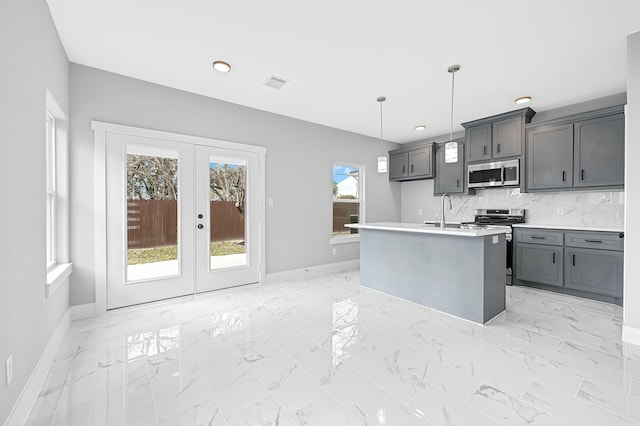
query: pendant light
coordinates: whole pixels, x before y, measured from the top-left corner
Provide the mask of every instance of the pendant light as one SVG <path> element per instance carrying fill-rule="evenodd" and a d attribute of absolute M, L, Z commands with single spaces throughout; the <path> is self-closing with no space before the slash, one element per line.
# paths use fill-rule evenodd
<path fill-rule="evenodd" d="M 380 105 L 380 139 L 382 147 L 384 148 L 383 129 L 383 104 L 386 100 L 386 97 L 382 96 L 377 97 L 377 101 Z M 388 173 L 388 159 L 386 154 L 382 156 L 378 156 L 377 163 L 378 173 Z"/>
<path fill-rule="evenodd" d="M 445 145 L 445 163 L 456 163 L 458 160 L 458 143 L 453 141 L 453 122 L 454 100 L 455 77 L 455 73 L 460 70 L 460 65 L 452 65 L 448 67 L 448 72 L 452 74 L 451 103 L 450 131 L 450 140 Z"/>

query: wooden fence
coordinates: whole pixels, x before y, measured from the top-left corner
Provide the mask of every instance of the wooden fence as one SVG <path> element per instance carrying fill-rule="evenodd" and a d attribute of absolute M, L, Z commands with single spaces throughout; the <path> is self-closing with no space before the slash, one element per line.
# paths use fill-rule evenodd
<path fill-rule="evenodd" d="M 127 200 L 128 248 L 142 248 L 175 245 L 177 241 L 177 200 Z M 244 241 L 244 219 L 235 206 L 235 202 L 219 201 L 210 201 L 210 237 L 212 242 L 229 241 Z M 194 228 L 196 222 L 194 217 Z"/>

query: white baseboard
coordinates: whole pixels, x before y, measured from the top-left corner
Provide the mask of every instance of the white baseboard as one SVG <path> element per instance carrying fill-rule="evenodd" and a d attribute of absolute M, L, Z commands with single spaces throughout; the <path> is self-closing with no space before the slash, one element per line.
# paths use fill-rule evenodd
<path fill-rule="evenodd" d="M 21 426 L 25 424 L 44 383 L 55 356 L 70 325 L 71 321 L 71 311 L 69 308 L 63 316 L 48 342 L 38 362 L 21 393 L 5 422 L 5 426 Z"/>
<path fill-rule="evenodd" d="M 71 316 L 71 321 L 82 319 L 96 317 L 96 303 L 89 303 L 87 304 L 70 306 Z"/>
<path fill-rule="evenodd" d="M 360 262 L 359 258 L 354 260 L 344 261 L 298 269 L 266 274 L 266 283 L 270 283 L 287 280 L 303 278 L 312 275 L 318 275 L 322 274 L 342 271 L 350 269 L 355 269 L 359 268 Z"/>
<path fill-rule="evenodd" d="M 640 328 L 634 327 L 627 325 L 623 324 L 622 331 L 622 341 L 628 343 L 636 345 L 640 345 Z"/>

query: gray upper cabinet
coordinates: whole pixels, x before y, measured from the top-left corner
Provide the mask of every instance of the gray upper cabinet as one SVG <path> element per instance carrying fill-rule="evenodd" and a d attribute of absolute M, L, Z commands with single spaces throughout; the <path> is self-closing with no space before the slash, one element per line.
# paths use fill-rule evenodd
<path fill-rule="evenodd" d="M 458 158 L 456 163 L 445 163 L 445 143 L 438 144 L 436 151 L 436 175 L 434 181 L 434 195 L 441 195 L 445 193 L 464 193 L 464 179 L 465 175 L 464 160 L 464 150 L 465 146 L 464 142 L 457 142 L 458 146 Z"/>
<path fill-rule="evenodd" d="M 394 153 L 389 152 L 389 180 L 395 180 L 405 178 L 408 176 L 408 152 Z"/>
<path fill-rule="evenodd" d="M 624 117 L 622 107 L 613 107 L 605 109 L 563 118 L 544 123 L 527 126 L 526 135 L 526 190 L 531 191 L 572 190 L 591 188 L 622 188 L 624 184 Z"/>
<path fill-rule="evenodd" d="M 573 184 L 573 124 L 568 124 L 527 130 L 526 163 L 527 188 L 530 190 L 560 188 L 571 188 Z"/>
<path fill-rule="evenodd" d="M 422 144 L 408 148 L 403 148 L 389 152 L 389 180 L 396 181 L 414 180 L 434 178 L 434 161 L 435 159 L 433 142 L 426 144 Z"/>
<path fill-rule="evenodd" d="M 574 162 L 575 166 L 574 187 L 619 186 L 624 185 L 624 114 L 604 117 L 579 122 L 575 124 L 574 131 Z"/>
<path fill-rule="evenodd" d="M 518 110 L 461 124 L 466 130 L 466 140 L 469 152 L 468 162 L 474 162 L 487 161 L 492 159 L 511 158 L 521 156 L 523 152 L 524 140 L 524 125 L 529 122 L 536 112 L 530 108 L 524 108 Z"/>
<path fill-rule="evenodd" d="M 469 155 L 468 162 L 478 161 L 487 160 L 491 159 L 492 124 L 488 123 L 483 125 L 472 127 L 466 130 L 467 141 L 469 148 Z"/>
<path fill-rule="evenodd" d="M 497 121 L 492 124 L 493 158 L 498 158 L 518 156 L 522 154 L 522 147 L 524 122 L 520 116 Z"/>

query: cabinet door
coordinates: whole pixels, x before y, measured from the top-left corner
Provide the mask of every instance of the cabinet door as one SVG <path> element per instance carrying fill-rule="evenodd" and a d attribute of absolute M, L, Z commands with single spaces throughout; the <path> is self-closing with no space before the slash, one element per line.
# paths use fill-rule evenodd
<path fill-rule="evenodd" d="M 462 193 L 464 190 L 464 143 L 458 143 L 458 158 L 456 163 L 445 163 L 445 144 L 439 144 L 436 154 L 436 174 L 434 182 L 434 194 L 437 195 L 447 193 Z"/>
<path fill-rule="evenodd" d="M 522 149 L 523 129 L 522 118 L 519 116 L 494 122 L 492 127 L 493 153 L 492 152 L 493 158 L 498 158 L 522 155 Z"/>
<path fill-rule="evenodd" d="M 408 153 L 404 153 L 394 154 L 390 154 L 389 159 L 389 180 L 400 179 L 408 176 Z"/>
<path fill-rule="evenodd" d="M 491 148 L 492 128 L 490 123 L 484 125 L 473 127 L 466 129 L 466 135 L 469 152 L 469 156 L 468 161 L 472 162 L 491 159 Z"/>
<path fill-rule="evenodd" d="M 571 188 L 573 184 L 573 124 L 533 129 L 527 132 L 526 149 L 527 173 L 527 188 L 531 190 L 540 189 L 548 189 Z"/>
<path fill-rule="evenodd" d="M 574 187 L 615 186 L 622 186 L 624 182 L 624 114 L 619 114 L 575 123 L 574 134 L 575 145 L 574 160 L 575 169 Z"/>
<path fill-rule="evenodd" d="M 416 176 L 432 176 L 432 148 L 423 148 L 415 150 L 409 152 L 409 176 L 413 177 Z"/>
<path fill-rule="evenodd" d="M 616 297 L 622 297 L 623 267 L 623 253 L 618 251 L 612 251 L 577 248 L 565 248 L 565 287 Z"/>
<path fill-rule="evenodd" d="M 563 247 L 518 243 L 516 246 L 516 278 L 521 280 L 557 286 L 563 286 Z"/>

